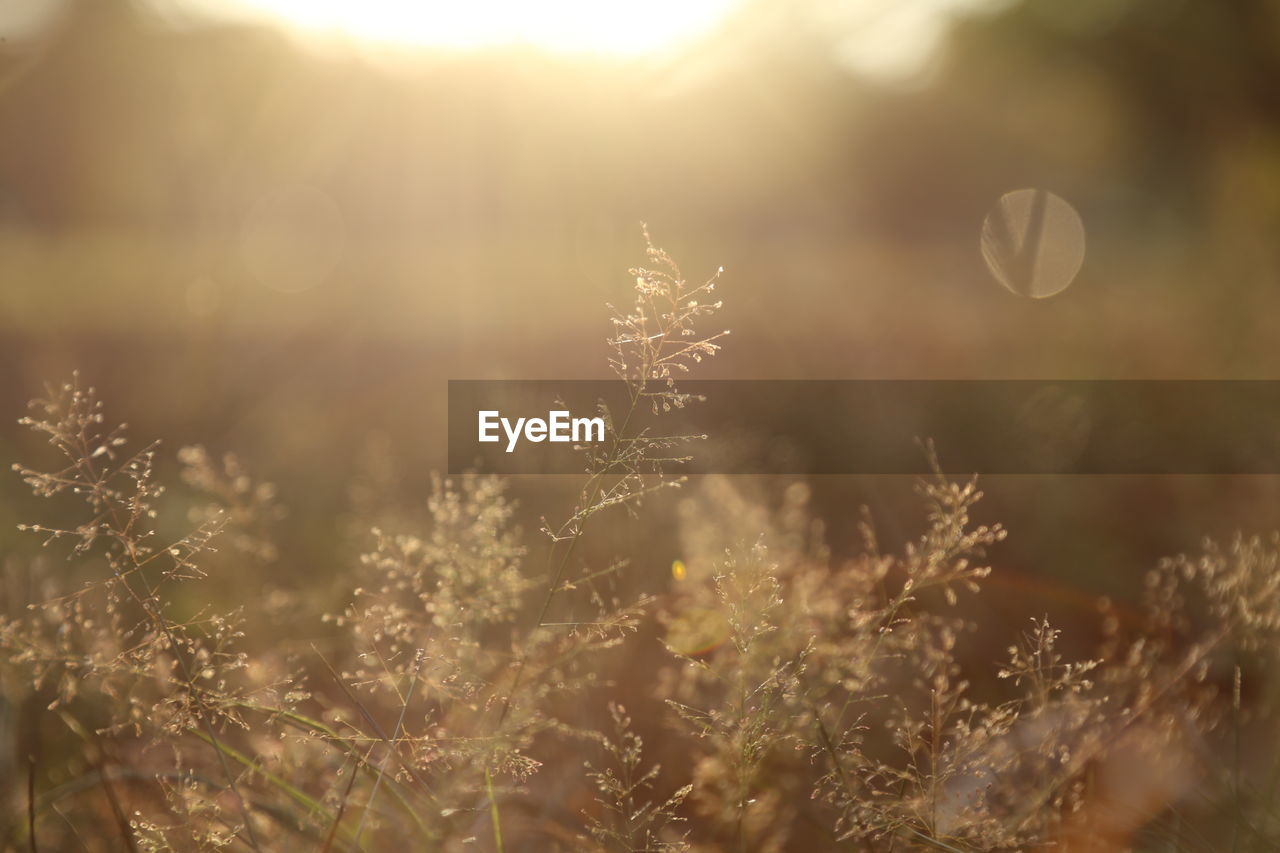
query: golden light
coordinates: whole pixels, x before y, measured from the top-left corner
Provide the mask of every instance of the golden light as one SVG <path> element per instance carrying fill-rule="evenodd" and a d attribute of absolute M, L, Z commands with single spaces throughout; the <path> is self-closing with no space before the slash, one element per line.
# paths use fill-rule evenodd
<path fill-rule="evenodd" d="M 236 0 L 245 11 L 261 14 L 293 27 L 314 33 L 405 45 L 464 50 L 500 45 L 527 45 L 560 52 L 626 54 L 639 54 L 656 51 L 696 37 L 712 29 L 738 0 L 612 0 L 470 0 L 463 2 L 376 0 Z"/>

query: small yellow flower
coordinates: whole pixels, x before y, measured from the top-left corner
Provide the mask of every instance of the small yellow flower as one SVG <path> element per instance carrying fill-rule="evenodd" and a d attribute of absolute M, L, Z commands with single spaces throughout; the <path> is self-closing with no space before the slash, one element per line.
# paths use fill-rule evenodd
<path fill-rule="evenodd" d="M 673 561 L 671 569 L 672 577 L 677 581 L 684 581 L 687 575 L 687 570 L 685 565 L 682 560 L 677 559 Z"/>

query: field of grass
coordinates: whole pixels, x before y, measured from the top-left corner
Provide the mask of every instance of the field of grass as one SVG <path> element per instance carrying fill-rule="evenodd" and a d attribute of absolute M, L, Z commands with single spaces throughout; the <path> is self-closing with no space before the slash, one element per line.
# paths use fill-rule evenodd
<path fill-rule="evenodd" d="M 1275 541 L 1243 538 L 1197 544 L 1189 557 L 1153 561 L 1136 587 L 1105 570 L 1144 550 L 1133 524 L 1107 538 L 1104 518 L 1075 519 L 1053 508 L 1214 495 L 1247 502 L 1266 486 L 1138 477 L 1097 484 L 1005 483 L 1005 500 L 1037 492 L 1052 521 L 1023 512 L 1040 548 L 1073 549 L 1056 556 L 1068 583 L 1006 564 L 1006 528 L 989 520 L 976 483 L 936 476 L 917 483 L 914 513 L 898 477 L 854 482 L 869 508 L 823 520 L 818 508 L 850 505 L 849 485 L 709 477 L 674 493 L 661 434 L 631 433 L 621 411 L 578 484 L 522 489 L 534 506 L 518 510 L 508 483 L 475 475 L 415 482 L 398 463 L 395 440 L 374 441 L 348 469 L 346 496 L 320 491 L 293 508 L 234 457 L 191 446 L 176 452 L 133 440 L 79 375 L 35 403 L 23 424 L 42 440 L 24 448 L 40 461 L 15 467 L 38 499 L 17 532 L 44 544 L 39 557 L 6 561 L 7 614 L 0 623 L 6 705 L 26 755 L 10 755 L 8 844 L 18 849 L 315 849 L 680 850 L 886 849 L 1204 849 L 1197 838 L 1232 836 L 1239 850 L 1273 846 L 1268 724 L 1273 703 L 1265 678 L 1280 621 Z M 656 249 L 610 339 L 612 368 L 636 407 L 674 399 L 684 373 L 719 355 L 719 299 L 682 274 Z M 533 510 L 543 532 L 517 526 Z M 161 482 L 177 462 L 177 493 Z"/>
<path fill-rule="evenodd" d="M 289 25 L 191 17 L 187 0 L 101 0 L 67 4 L 34 36 L 0 3 L 0 463 L 0 851 L 686 851 L 1255 852 L 1280 849 L 1280 540 L 1278 475 L 954 473 L 940 445 L 933 475 L 683 476 L 666 456 L 715 451 L 726 435 L 669 448 L 661 415 L 646 433 L 622 410 L 576 475 L 446 475 L 449 379 L 604 380 L 636 411 L 677 403 L 685 379 L 1273 379 L 1280 375 L 1280 163 L 1275 2 L 930 3 L 941 33 L 916 77 L 879 79 L 855 62 L 882 4 L 833 0 L 741 0 L 703 37 L 648 55 L 566 55 L 527 45 L 422 51 L 305 36 Z M 1083 236 L 1046 228 L 1035 244 L 1058 258 L 1083 250 L 1081 270 L 1060 294 L 1034 299 L 1000 199 L 1026 188 L 1053 192 L 1080 220 Z M 1228 448 L 1239 423 L 1206 409 Z M 914 37 L 889 34 L 871 46 L 915 51 Z"/>

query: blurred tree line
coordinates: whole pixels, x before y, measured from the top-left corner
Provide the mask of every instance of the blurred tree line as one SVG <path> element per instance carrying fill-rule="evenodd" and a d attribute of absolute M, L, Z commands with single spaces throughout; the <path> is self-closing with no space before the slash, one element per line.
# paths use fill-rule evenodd
<path fill-rule="evenodd" d="M 956 212 L 988 204 L 992 193 L 1020 181 L 1052 184 L 1141 228 L 1182 227 L 1198 233 L 1278 213 L 1276 120 L 1280 111 L 1280 9 L 1275 2 L 1183 0 L 1031 0 L 962 13 L 928 75 L 904 87 L 861 80 L 840 62 L 842 42 L 857 37 L 831 0 L 751 0 L 712 36 L 662 60 L 601 58 L 586 70 L 579 59 L 500 49 L 457 55 L 426 54 L 391 71 L 352 52 L 315 50 L 269 28 L 230 23 L 176 26 L 153 8 L 122 0 L 73 2 L 43 38 L 5 45 L 8 79 L 0 98 L 0 213 L 7 224 L 52 230 L 105 225 L 171 229 L 236 228 L 265 184 L 304 180 L 333 195 L 355 233 L 382 236 L 427 228 L 528 227 L 606 211 L 737 228 L 835 227 L 846 222 L 912 235 L 973 230 Z"/>

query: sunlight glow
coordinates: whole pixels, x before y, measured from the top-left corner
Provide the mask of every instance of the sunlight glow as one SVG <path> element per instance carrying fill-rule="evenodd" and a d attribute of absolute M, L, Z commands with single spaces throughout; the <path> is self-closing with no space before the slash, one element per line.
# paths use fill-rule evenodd
<path fill-rule="evenodd" d="M 958 19 L 977 15 L 994 14 L 1011 5 L 1011 0 L 900 0 L 896 3 L 884 3 L 877 0 L 856 0 L 846 3 L 830 4 L 820 7 L 823 21 L 831 31 L 847 34 L 840 41 L 839 58 L 849 68 L 859 74 L 885 82 L 910 82 L 919 80 L 929 72 L 950 27 Z"/>
<path fill-rule="evenodd" d="M 627 54 L 648 53 L 700 35 L 715 26 L 737 0 L 619 0 L 610 3 L 599 0 L 473 0 L 462 2 L 379 0 L 237 0 L 246 11 L 263 14 L 288 25 L 318 34 L 349 36 L 364 40 L 449 49 L 471 49 L 499 45 L 528 45 L 561 52 Z"/>

